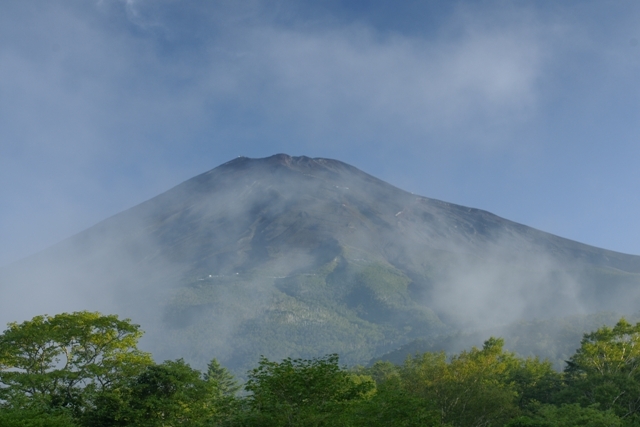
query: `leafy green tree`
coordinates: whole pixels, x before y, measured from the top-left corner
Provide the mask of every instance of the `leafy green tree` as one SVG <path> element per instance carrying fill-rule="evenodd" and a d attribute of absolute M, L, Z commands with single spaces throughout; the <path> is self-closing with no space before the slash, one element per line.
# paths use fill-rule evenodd
<path fill-rule="evenodd" d="M 517 364 L 517 360 L 513 354 L 503 351 L 503 339 L 489 338 L 481 349 L 474 348 L 452 357 L 448 363 L 445 353 L 426 353 L 407 360 L 402 371 L 404 387 L 412 394 L 422 397 L 426 405 L 433 405 L 440 415 L 442 424 L 464 427 L 475 427 L 497 425 L 507 421 L 518 412 L 516 404 L 517 392 L 513 383 L 509 378 L 513 369 Z"/>
<path fill-rule="evenodd" d="M 603 410 L 611 409 L 619 416 L 626 419 L 640 419 L 640 323 L 633 325 L 629 323 L 623 318 L 612 328 L 605 326 L 593 332 L 585 334 L 580 347 L 567 363 L 565 371 L 566 382 L 568 387 L 564 393 L 564 399 L 569 402 L 576 401 L 585 406 L 596 404 Z"/>
<path fill-rule="evenodd" d="M 166 361 L 162 364 L 149 366 L 131 383 L 128 405 L 123 417 L 132 425 L 143 427 L 169 426 L 176 425 L 194 426 L 201 425 L 212 416 L 214 411 L 210 403 L 210 397 L 213 391 L 213 384 L 203 379 L 200 372 L 192 368 L 181 359 L 174 361 Z"/>
<path fill-rule="evenodd" d="M 83 426 L 90 427 L 125 427 L 130 425 L 130 418 L 128 411 L 131 398 L 130 393 L 130 389 L 123 384 L 118 387 L 100 390 L 96 393 L 91 406 L 85 408 L 83 412 L 79 415 L 78 423 Z"/>
<path fill-rule="evenodd" d="M 389 426 L 400 427 L 424 427 L 441 426 L 441 417 L 435 406 L 421 397 L 408 392 L 403 386 L 399 376 L 391 376 L 379 382 L 373 396 L 359 401 L 344 415 L 344 425 L 355 427 L 385 427 Z"/>
<path fill-rule="evenodd" d="M 375 388 L 371 378 L 350 373 L 340 368 L 338 355 L 333 354 L 325 357 L 308 360 L 287 358 L 281 362 L 273 362 L 263 357 L 260 361 L 258 367 L 250 371 L 245 389 L 251 393 L 248 400 L 250 406 L 253 425 L 270 426 L 306 426 L 337 425 L 336 418 L 340 417 L 350 403 L 363 398 Z"/>
<path fill-rule="evenodd" d="M 96 392 L 112 386 L 119 381 L 136 375 L 152 362 L 150 355 L 137 349 L 137 342 L 142 334 L 138 326 L 112 315 L 105 316 L 99 313 L 83 311 L 72 313 L 64 313 L 53 316 L 37 316 L 20 324 L 11 322 L 0 337 L 0 398 L 6 407 L 22 409 L 30 407 L 69 407 L 77 412 L 92 399 Z"/>
<path fill-rule="evenodd" d="M 211 400 L 214 391 L 214 385 L 203 378 L 200 372 L 192 368 L 180 359 L 175 361 L 166 361 L 161 364 L 147 366 L 143 372 L 129 380 L 128 384 L 118 388 L 105 391 L 98 396 L 93 407 L 86 411 L 81 421 L 84 425 L 92 427 L 101 427 L 134 426 L 138 427 L 183 426 L 203 426 L 213 419 L 217 411 Z"/>
<path fill-rule="evenodd" d="M 517 364 L 510 369 L 510 373 L 507 377 L 507 381 L 511 381 L 517 393 L 517 403 L 521 410 L 527 409 L 530 405 L 534 406 L 540 403 L 555 403 L 556 396 L 562 388 L 562 383 L 563 379 L 562 374 L 554 370 L 551 362 L 547 360 L 542 361 L 537 358 L 529 358 L 525 359 L 518 359 Z"/>

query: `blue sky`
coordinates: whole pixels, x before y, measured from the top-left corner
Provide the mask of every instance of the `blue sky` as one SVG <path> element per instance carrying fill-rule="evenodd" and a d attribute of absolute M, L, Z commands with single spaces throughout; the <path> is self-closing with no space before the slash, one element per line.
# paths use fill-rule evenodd
<path fill-rule="evenodd" d="M 293 1 L 63 0 L 32 1 L 8 0 L 0 4 L 0 265 L 25 257 L 237 156 L 262 157 L 277 153 L 337 158 L 413 193 L 490 211 L 509 219 L 588 244 L 640 255 L 640 171 L 640 3 L 633 1 L 603 2 L 577 1 Z"/>

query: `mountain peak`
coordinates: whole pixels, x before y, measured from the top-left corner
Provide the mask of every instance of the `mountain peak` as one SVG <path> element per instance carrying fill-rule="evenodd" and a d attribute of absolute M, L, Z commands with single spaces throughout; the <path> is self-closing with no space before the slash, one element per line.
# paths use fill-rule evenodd
<path fill-rule="evenodd" d="M 325 158 L 314 158 L 306 156 L 292 156 L 283 153 L 279 153 L 265 158 L 252 158 L 240 156 L 212 170 L 211 172 L 219 168 L 229 170 L 245 170 L 249 168 L 277 168 L 282 167 L 293 170 L 303 172 L 303 171 L 348 169 L 352 171 L 357 171 L 357 169 L 343 162 L 337 160 Z"/>
<path fill-rule="evenodd" d="M 4 295 L 52 295 L 36 302 L 29 300 L 30 315 L 86 309 L 117 313 L 135 319 L 156 342 L 157 355 L 169 359 L 189 354 L 192 361 L 207 362 L 213 355 L 237 368 L 252 365 L 261 353 L 271 358 L 312 356 L 338 351 L 348 363 L 361 363 L 416 338 L 429 337 L 451 327 L 499 324 L 516 319 L 635 307 L 639 305 L 640 258 L 583 245 L 503 219 L 487 212 L 425 198 L 404 191 L 338 160 L 279 154 L 264 158 L 239 157 L 193 178 L 152 199 L 104 221 L 0 275 Z M 20 300 L 9 297 L 0 299 L 0 313 L 10 321 Z M 78 304 L 65 297 L 63 307 L 56 295 L 76 295 Z"/>

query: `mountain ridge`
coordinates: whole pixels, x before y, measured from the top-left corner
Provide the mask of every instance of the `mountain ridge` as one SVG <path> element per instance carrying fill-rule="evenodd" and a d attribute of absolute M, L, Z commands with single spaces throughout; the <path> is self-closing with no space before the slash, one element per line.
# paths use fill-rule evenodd
<path fill-rule="evenodd" d="M 290 156 L 286 154 L 280 153 L 263 159 L 240 156 L 185 181 L 149 199 L 104 219 L 93 225 L 55 244 L 36 253 L 14 262 L 4 267 L 19 263 L 25 260 L 38 255 L 79 236 L 84 234 L 90 230 L 101 227 L 106 222 L 110 222 L 131 211 L 141 210 L 161 199 L 167 194 L 180 189 L 184 186 L 200 185 L 213 178 L 218 178 L 214 173 L 229 169 L 236 172 L 245 168 L 251 163 L 263 161 L 273 167 L 282 166 L 287 167 L 294 171 L 301 172 L 301 168 L 291 168 L 292 164 L 296 166 L 301 162 L 307 165 L 314 165 L 330 170 L 327 166 L 330 165 L 359 174 L 365 178 L 404 193 L 408 196 L 420 198 L 433 205 L 455 210 L 468 214 L 473 214 L 508 223 L 511 227 L 524 231 L 538 233 L 552 239 L 579 245 L 585 253 L 595 250 L 616 257 L 624 258 L 620 263 L 632 265 L 620 269 L 628 272 L 630 267 L 635 272 L 640 272 L 640 263 L 635 266 L 640 256 L 602 248 L 575 240 L 552 234 L 525 224 L 513 221 L 486 210 L 470 207 L 414 194 L 386 182 L 366 173 L 355 167 L 343 162 L 334 159 L 322 158 L 313 158 L 305 156 Z"/>

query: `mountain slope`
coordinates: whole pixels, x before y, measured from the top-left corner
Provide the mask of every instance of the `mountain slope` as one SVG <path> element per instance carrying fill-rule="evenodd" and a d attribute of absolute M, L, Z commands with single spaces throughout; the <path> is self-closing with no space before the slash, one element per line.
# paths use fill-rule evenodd
<path fill-rule="evenodd" d="M 159 357 L 182 357 L 200 364 L 215 356 L 236 370 L 251 365 L 261 353 L 270 357 L 311 356 L 338 351 L 347 363 L 361 363 L 416 339 L 480 326 L 494 327 L 522 318 L 561 316 L 602 310 L 635 311 L 640 295 L 640 257 L 594 248 L 521 225 L 482 211 L 409 194 L 340 161 L 280 155 L 262 159 L 238 158 L 183 183 L 165 193 L 113 217 L 45 251 L 0 272 L 1 312 L 8 322 L 40 313 L 79 309 L 95 309 L 127 315 L 148 331 L 145 345 Z"/>

